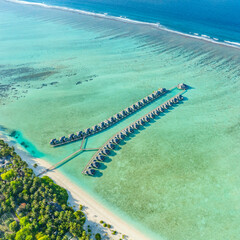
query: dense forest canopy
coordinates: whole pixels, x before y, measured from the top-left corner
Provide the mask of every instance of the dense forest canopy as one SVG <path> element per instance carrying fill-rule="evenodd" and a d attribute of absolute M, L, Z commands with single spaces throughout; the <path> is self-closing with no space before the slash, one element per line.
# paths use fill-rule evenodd
<path fill-rule="evenodd" d="M 9 147 L 4 141 L 0 140 L 0 198 L 1 202 L 0 209 L 0 239 L 21 240 L 32 240 L 36 239 L 41 240 L 57 240 L 68 239 L 69 236 L 76 237 L 81 240 L 89 240 L 91 235 L 89 230 L 89 232 L 84 231 L 83 226 L 85 222 L 85 214 L 80 210 L 74 211 L 72 207 L 69 207 L 67 203 L 68 197 L 67 191 L 53 182 L 49 177 L 45 176 L 41 178 L 37 177 L 24 161 L 16 154 L 13 147 Z M 97 238 L 101 240 L 101 236 L 98 233 Z"/>

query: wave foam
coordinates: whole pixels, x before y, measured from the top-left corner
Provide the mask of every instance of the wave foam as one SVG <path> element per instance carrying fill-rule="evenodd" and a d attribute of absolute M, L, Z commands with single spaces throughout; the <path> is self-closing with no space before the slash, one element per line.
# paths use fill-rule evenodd
<path fill-rule="evenodd" d="M 228 41 L 223 41 L 226 43 L 234 45 L 240 46 L 240 43 L 236 42 Z"/>
<path fill-rule="evenodd" d="M 190 34 L 177 31 L 178 30 L 173 30 L 165 27 L 159 23 L 154 23 L 146 22 L 135 20 L 120 16 L 121 17 L 111 16 L 106 13 L 102 14 L 100 13 L 96 13 L 82 10 L 65 7 L 56 6 L 52 5 L 48 5 L 44 3 L 28 2 L 29 1 L 17 0 L 5 0 L 5 1 L 28 5 L 39 6 L 41 7 L 54 9 L 73 12 L 81 14 L 86 15 L 113 20 L 129 23 L 136 24 L 147 25 L 158 29 L 161 30 L 173 33 L 187 37 L 210 42 L 215 44 L 222 45 L 235 48 L 240 49 L 240 43 L 236 42 L 226 41 L 226 40 L 222 42 L 217 38 L 212 38 L 206 35 L 201 35 L 197 33 Z"/>

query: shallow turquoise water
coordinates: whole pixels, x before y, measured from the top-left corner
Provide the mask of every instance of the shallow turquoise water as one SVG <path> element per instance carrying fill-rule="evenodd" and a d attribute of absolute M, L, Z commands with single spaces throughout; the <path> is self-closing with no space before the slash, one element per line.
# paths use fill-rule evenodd
<path fill-rule="evenodd" d="M 60 168 L 65 175 L 98 198 L 111 209 L 135 224 L 143 231 L 151 232 L 153 240 L 162 237 L 168 239 L 238 239 L 240 233 L 239 222 L 240 218 L 239 165 L 239 96 L 240 51 L 171 34 L 148 27 L 129 24 L 43 8 L 17 5 L 0 1 L 0 125 L 12 130 L 20 131 L 24 139 L 30 142 L 49 162 L 55 163 L 79 148 L 81 141 L 58 148 L 50 148 L 48 143 L 51 138 L 65 135 L 92 126 L 113 115 L 160 87 L 170 88 L 183 81 L 193 88 L 184 95 L 188 100 L 153 122 L 120 147 L 102 167 L 102 176 L 93 178 L 82 176 L 81 171 L 94 152 L 85 152 Z M 88 139 L 87 146 L 92 147 L 99 146 L 113 134 L 138 116 L 140 112 L 115 127 Z"/>

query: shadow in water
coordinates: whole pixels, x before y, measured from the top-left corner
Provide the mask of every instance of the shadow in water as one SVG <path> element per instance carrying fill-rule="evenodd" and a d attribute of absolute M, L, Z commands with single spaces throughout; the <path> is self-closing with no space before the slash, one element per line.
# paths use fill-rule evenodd
<path fill-rule="evenodd" d="M 170 106 L 158 115 L 153 118 L 150 118 L 149 122 L 145 122 L 144 125 L 139 126 L 139 128 L 134 130 L 133 132 L 128 134 L 128 136 L 127 136 L 116 145 L 115 148 L 110 151 L 109 155 L 105 157 L 104 162 L 105 163 L 101 162 L 100 165 L 100 166 L 97 170 L 95 167 L 95 175 L 94 173 L 93 177 L 100 177 L 104 174 L 98 170 L 104 170 L 107 168 L 107 164 L 111 162 L 112 161 L 112 157 L 116 156 L 117 152 L 122 149 L 123 146 L 130 140 L 136 136 L 152 124 L 154 123 L 163 117 L 168 113 L 169 113 L 175 108 L 185 103 L 183 102 L 189 99 L 186 97 L 184 97 L 183 100 Z M 61 164 L 56 167 L 59 167 L 73 159 L 75 157 L 80 155 L 84 151 L 80 152 L 75 155 L 75 154 L 70 158 L 65 161 Z M 88 140 L 88 138 L 86 138 L 84 145 L 83 143 L 83 148 L 86 148 Z M 92 137 L 96 135 L 96 134 L 92 136 L 90 137 Z M 186 90 L 184 93 L 187 92 Z M 183 94 L 182 92 L 181 96 Z M 98 134 L 102 132 L 97 133 Z"/>
<path fill-rule="evenodd" d="M 111 150 L 108 156 L 112 157 L 116 155 L 115 151 L 113 150 L 115 149 Z"/>
<path fill-rule="evenodd" d="M 105 170 L 107 167 L 106 163 L 105 165 L 103 161 L 102 163 L 101 161 L 100 166 L 98 169 L 103 170 Z"/>
<path fill-rule="evenodd" d="M 117 151 L 118 151 L 122 149 L 119 145 L 116 145 L 114 149 L 112 150 Z"/>
<path fill-rule="evenodd" d="M 89 138 L 85 138 L 84 143 L 82 147 L 82 148 L 86 148 L 87 147 L 88 139 Z"/>
<path fill-rule="evenodd" d="M 121 140 L 118 145 L 119 147 L 122 146 L 126 145 L 126 141 L 122 140 Z"/>
<path fill-rule="evenodd" d="M 108 130 L 113 128 L 114 127 L 118 125 L 123 121 L 138 113 L 138 110 L 142 110 L 146 108 L 150 105 L 157 101 L 163 97 L 167 96 L 167 95 L 173 91 L 173 89 L 171 90 L 166 90 L 166 93 L 162 95 L 161 94 L 158 98 L 151 100 L 153 101 L 149 103 L 144 106 L 143 106 L 134 112 L 133 112 L 127 116 L 121 119 L 117 122 L 113 122 L 115 123 L 113 125 L 106 128 L 102 130 L 101 131 L 89 136 L 88 138 L 96 136 L 101 133 Z M 73 142 L 68 142 L 63 145 L 55 146 L 56 147 L 60 147 L 71 143 Z M 80 140 L 75 140 L 74 142 L 80 141 L 83 139 L 78 139 Z M 125 110 L 127 108 L 126 106 Z"/>
<path fill-rule="evenodd" d="M 109 163 L 113 160 L 109 157 L 107 157 L 104 159 L 104 163 Z M 115 154 L 116 156 L 116 153 Z"/>
<path fill-rule="evenodd" d="M 64 159 L 59 161 L 59 162 L 59 165 L 56 164 L 58 164 L 58 163 L 54 163 L 58 166 L 55 167 L 54 169 L 56 169 L 64 165 L 76 157 L 82 154 L 84 152 L 82 151 L 78 152 L 80 153 L 75 154 L 71 157 L 70 158 L 66 157 L 66 160 L 67 161 L 63 161 L 65 158 Z M 62 161 L 64 162 L 60 163 Z"/>
<path fill-rule="evenodd" d="M 96 169 L 95 172 L 95 173 L 92 177 L 98 178 L 102 176 L 103 174 L 103 173 Z"/>
<path fill-rule="evenodd" d="M 118 153 L 116 152 L 122 149 L 121 145 L 122 146 L 123 146 L 130 140 L 136 136 L 152 124 L 154 123 L 166 115 L 166 114 L 171 112 L 172 110 L 181 105 L 185 103 L 183 102 L 189 99 L 186 97 L 184 97 L 183 100 L 173 105 L 168 107 L 168 109 L 165 109 L 164 112 L 161 113 L 153 118 L 151 118 L 149 122 L 147 122 L 143 125 L 139 127 L 140 128 L 133 130 L 135 131 L 124 138 L 124 139 L 120 141 L 118 145 L 116 145 L 115 149 L 111 150 L 109 156 L 105 158 L 104 162 L 107 163 L 111 162 L 112 161 L 112 157 L 116 155 Z"/>

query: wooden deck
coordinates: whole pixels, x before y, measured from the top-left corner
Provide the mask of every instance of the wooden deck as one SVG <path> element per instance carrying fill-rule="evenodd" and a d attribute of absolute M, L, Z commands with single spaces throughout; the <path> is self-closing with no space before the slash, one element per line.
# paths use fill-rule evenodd
<path fill-rule="evenodd" d="M 176 97 L 182 94 L 182 93 L 186 91 L 184 90 L 182 91 L 166 101 L 154 109 L 143 116 L 132 123 L 130 124 L 126 127 L 115 134 L 104 143 L 94 155 L 90 160 L 85 167 L 82 172 L 82 174 L 86 174 L 87 176 L 86 172 L 90 167 L 91 165 L 98 155 L 107 144 L 112 140 L 119 134 L 127 129 L 136 123 L 150 114 L 160 107 L 164 106 L 168 101 L 170 101 Z"/>
<path fill-rule="evenodd" d="M 39 176 L 47 172 L 55 169 L 68 161 L 72 158 L 76 156 L 76 155 L 82 151 L 85 151 L 98 150 L 98 148 L 89 148 L 83 149 L 82 147 L 84 143 L 85 137 L 84 137 L 81 144 L 80 149 L 76 151 L 60 161 L 53 165 L 49 168 L 38 174 L 37 176 Z"/>
<path fill-rule="evenodd" d="M 124 116 L 121 117 L 123 118 L 119 118 L 112 122 L 106 126 L 101 128 L 96 131 L 92 131 L 91 133 L 85 135 L 85 137 L 88 137 L 94 135 L 107 129 L 120 121 L 121 121 L 127 117 L 131 115 L 137 111 L 143 108 L 149 104 L 150 104 L 158 99 L 176 87 L 174 87 L 168 90 L 165 89 L 165 92 L 162 93 L 154 98 L 150 101 L 148 102 L 144 105 L 140 106 L 136 109 L 132 109 L 133 111 L 128 113 Z M 52 147 L 56 147 L 71 143 L 77 141 L 81 140 L 84 137 L 79 137 L 72 139 L 68 139 L 67 141 L 56 143 L 58 144 L 51 145 Z M 128 107 L 117 113 L 113 116 L 112 117 L 116 116 L 117 114 L 121 114 L 122 111 L 127 109 L 141 101 L 151 95 L 152 94 L 150 94 L 137 102 Z M 95 126 L 99 126 L 102 122 L 98 124 Z M 111 118 L 111 117 L 105 120 L 105 121 Z M 83 131 L 84 133 L 84 130 Z"/>
<path fill-rule="evenodd" d="M 99 154 L 105 147 L 109 142 L 116 138 L 116 136 L 120 134 L 137 123 L 138 122 L 150 115 L 160 107 L 164 107 L 167 103 L 168 102 L 182 94 L 187 90 L 182 90 L 182 91 L 178 93 L 164 102 L 140 118 L 137 119 L 137 120 L 130 124 L 120 131 L 119 131 L 111 137 L 99 148 L 83 148 L 83 146 L 85 139 L 89 136 L 94 135 L 92 134 L 91 134 L 82 138 L 82 142 L 80 148 L 76 151 L 60 161 L 55 164 L 49 168 L 45 170 L 39 174 L 37 175 L 39 176 L 49 171 L 53 170 L 67 162 L 77 155 L 82 151 L 93 151 L 91 150 L 97 151 L 89 161 L 82 171 L 82 174 L 84 174 L 88 175 L 87 171 L 91 169 L 93 169 L 91 165 Z M 98 133 L 110 127 L 115 123 L 125 118 L 122 118 L 120 119 L 109 126 L 106 127 L 95 133 Z M 158 99 L 160 97 L 164 95 L 162 94 L 161 94 L 150 102 L 151 103 Z M 128 114 L 126 117 L 137 111 L 138 109 L 136 109 L 136 110 Z M 164 93 L 171 91 L 173 89 L 177 87 L 175 86 L 169 90 Z M 140 107 L 139 109 L 144 107 L 145 106 L 149 104 L 148 102 L 147 104 Z M 68 142 L 61 144 L 61 145 L 69 143 L 70 142 Z M 72 141 L 74 141 L 81 140 L 79 139 L 75 140 Z M 173 105 L 172 103 L 171 106 Z"/>

